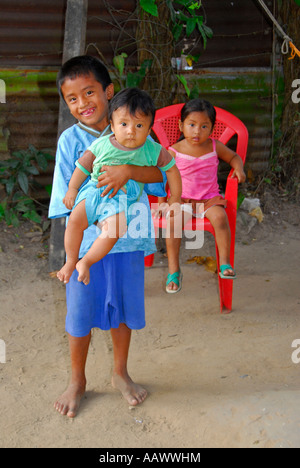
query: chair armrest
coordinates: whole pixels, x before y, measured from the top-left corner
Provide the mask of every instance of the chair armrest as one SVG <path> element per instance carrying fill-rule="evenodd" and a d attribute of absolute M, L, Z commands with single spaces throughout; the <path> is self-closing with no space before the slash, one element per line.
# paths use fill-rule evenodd
<path fill-rule="evenodd" d="M 228 205 L 227 205 L 229 209 L 235 209 L 236 211 L 237 206 L 238 186 L 238 181 L 236 177 L 232 178 L 233 169 L 231 169 L 227 179 L 225 193 L 225 199 L 228 201 Z"/>

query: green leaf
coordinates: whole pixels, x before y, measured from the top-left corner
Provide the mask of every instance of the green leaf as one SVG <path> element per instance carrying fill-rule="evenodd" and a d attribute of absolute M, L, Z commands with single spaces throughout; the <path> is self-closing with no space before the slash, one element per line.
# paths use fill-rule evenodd
<path fill-rule="evenodd" d="M 140 5 L 142 9 L 153 16 L 158 17 L 158 11 L 156 3 L 155 5 L 155 0 L 140 0 Z"/>
<path fill-rule="evenodd" d="M 128 72 L 126 79 L 126 86 L 129 87 L 137 87 L 145 76 L 152 63 L 152 60 L 148 59 L 141 64 L 140 70 L 139 70 L 135 73 Z"/>
<path fill-rule="evenodd" d="M 191 35 L 195 28 L 197 24 L 197 18 L 188 18 L 186 25 L 186 32 L 188 38 Z"/>
<path fill-rule="evenodd" d="M 211 28 L 204 24 L 202 26 L 205 33 L 208 38 L 212 38 L 213 36 L 213 32 Z"/>
<path fill-rule="evenodd" d="M 203 47 L 205 50 L 207 42 L 207 38 L 203 28 L 203 26 L 201 22 L 198 22 L 197 25 L 198 25 L 198 29 L 202 37 L 203 41 Z"/>
<path fill-rule="evenodd" d="M 183 85 L 187 94 L 188 98 L 190 95 L 190 90 L 187 84 L 186 78 L 182 75 L 176 75 L 176 76 Z"/>
<path fill-rule="evenodd" d="M 52 190 L 52 184 L 49 184 L 45 186 L 45 189 L 49 196 L 51 196 Z"/>
<path fill-rule="evenodd" d="M 46 157 L 43 153 L 39 152 L 35 155 L 35 157 L 36 161 L 40 169 L 44 171 L 46 170 L 48 166 L 48 162 Z"/>
<path fill-rule="evenodd" d="M 28 192 L 29 185 L 28 184 L 28 179 L 25 173 L 24 172 L 20 172 L 17 177 L 18 182 L 20 187 L 23 191 L 23 192 L 27 194 Z"/>
<path fill-rule="evenodd" d="M 239 192 L 238 194 L 237 201 L 237 208 L 238 210 L 240 206 L 244 199 L 245 199 L 245 195 Z"/>
<path fill-rule="evenodd" d="M 34 166 L 30 166 L 28 167 L 27 168 L 27 172 L 32 175 L 39 175 L 39 170 Z"/>
<path fill-rule="evenodd" d="M 16 179 L 14 177 L 10 177 L 5 184 L 6 188 L 6 193 L 10 195 L 12 193 L 16 183 Z"/>
<path fill-rule="evenodd" d="M 172 31 L 173 37 L 176 43 L 178 41 L 182 31 L 183 27 L 183 25 L 178 23 L 176 23 L 173 28 Z"/>
<path fill-rule="evenodd" d="M 199 1 L 195 2 L 193 2 L 189 7 L 188 5 L 188 9 L 193 10 L 202 8 L 201 7 L 201 1 L 197 2 Z"/>
<path fill-rule="evenodd" d="M 271 179 L 267 178 L 264 178 L 264 182 L 268 183 L 266 184 L 271 184 L 272 183 Z"/>
<path fill-rule="evenodd" d="M 29 211 L 23 214 L 22 217 L 29 219 L 34 222 L 40 224 L 41 222 L 41 217 L 36 211 L 32 210 L 33 211 Z"/>
<path fill-rule="evenodd" d="M 124 75 L 123 74 L 125 64 L 125 60 L 123 60 L 129 56 L 124 52 L 119 55 L 115 56 L 113 59 L 113 63 L 115 67 L 116 67 L 118 71 L 120 76 Z"/>

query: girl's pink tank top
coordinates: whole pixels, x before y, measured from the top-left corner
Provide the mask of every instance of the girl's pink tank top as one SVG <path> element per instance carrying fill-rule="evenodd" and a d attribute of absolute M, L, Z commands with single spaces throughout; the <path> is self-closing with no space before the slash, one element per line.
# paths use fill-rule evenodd
<path fill-rule="evenodd" d="M 215 196 L 219 195 L 219 191 L 218 178 L 217 179 L 219 161 L 216 149 L 216 141 L 212 138 L 213 151 L 199 157 L 195 157 L 178 152 L 174 148 L 170 147 L 169 148 L 176 153 L 176 164 L 180 172 L 182 180 L 182 198 L 198 200 L 210 199 Z"/>

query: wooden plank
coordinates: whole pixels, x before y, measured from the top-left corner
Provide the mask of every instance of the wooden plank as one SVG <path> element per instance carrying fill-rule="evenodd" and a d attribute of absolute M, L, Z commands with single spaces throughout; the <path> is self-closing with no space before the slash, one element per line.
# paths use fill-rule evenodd
<path fill-rule="evenodd" d="M 63 58 L 63 63 L 73 57 L 84 54 L 86 35 L 86 26 L 87 16 L 88 0 L 68 0 L 66 13 L 64 39 Z M 65 259 L 64 241 L 65 221 L 64 217 L 51 220 L 50 246 L 49 255 L 49 271 L 55 271 L 60 269 L 64 263 Z M 67 128 L 74 123 L 74 119 L 71 115 L 64 101 L 61 98 L 59 110 L 58 137 Z"/>

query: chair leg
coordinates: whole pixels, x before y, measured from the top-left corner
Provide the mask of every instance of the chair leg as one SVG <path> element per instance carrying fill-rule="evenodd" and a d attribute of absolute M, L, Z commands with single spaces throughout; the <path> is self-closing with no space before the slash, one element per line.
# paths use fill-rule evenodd
<path fill-rule="evenodd" d="M 147 256 L 144 259 L 144 266 L 147 267 L 151 267 L 153 265 L 154 259 L 154 254 L 151 254 Z"/>
<path fill-rule="evenodd" d="M 218 285 L 219 291 L 220 309 L 220 313 L 227 313 L 231 312 L 232 308 L 233 283 L 233 280 L 226 279 L 222 279 L 219 274 L 220 269 L 219 254 L 218 248 L 216 243 L 215 241 L 216 255 L 217 265 Z"/>

